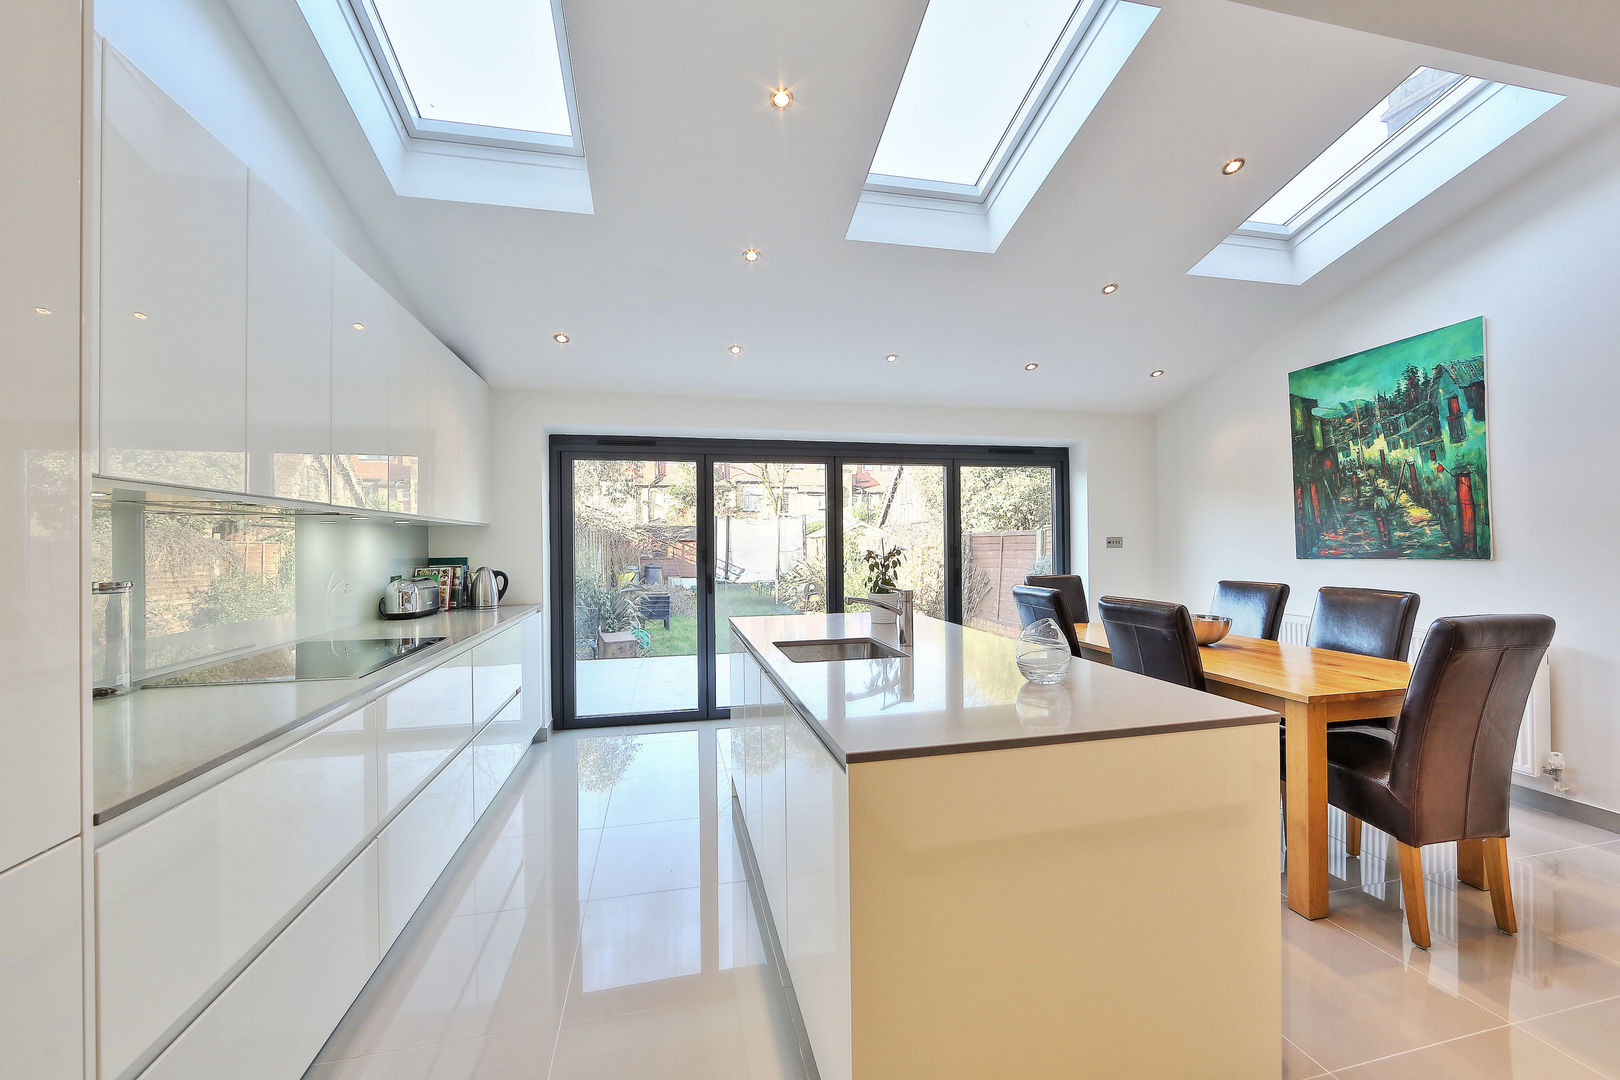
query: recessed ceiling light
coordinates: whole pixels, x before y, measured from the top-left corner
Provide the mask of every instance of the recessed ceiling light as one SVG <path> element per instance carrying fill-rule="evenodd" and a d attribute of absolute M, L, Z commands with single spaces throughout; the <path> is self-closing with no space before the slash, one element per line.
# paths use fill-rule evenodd
<path fill-rule="evenodd" d="M 772 92 L 770 99 L 772 105 L 779 110 L 784 110 L 793 104 L 794 98 L 792 92 L 784 87 L 780 87 Z"/>
<path fill-rule="evenodd" d="M 1150 372 L 1150 377 L 1156 379 L 1162 377 L 1166 372 L 1162 369 L 1156 369 Z"/>
<path fill-rule="evenodd" d="M 409 520 L 395 520 L 393 523 L 397 525 L 410 525 L 414 523 Z"/>
<path fill-rule="evenodd" d="M 132 312 L 132 314 L 135 319 L 144 321 L 148 319 L 148 315 L 146 313 L 139 311 Z"/>
<path fill-rule="evenodd" d="M 733 355 L 739 355 L 742 351 L 742 347 L 738 344 L 735 343 L 729 346 L 729 352 Z"/>
<path fill-rule="evenodd" d="M 758 261 L 760 257 L 760 253 L 757 249 L 750 247 L 743 252 L 743 258 L 750 263 Z"/>
<path fill-rule="evenodd" d="M 565 344 L 569 342 L 570 338 L 568 334 L 564 332 L 558 332 L 553 335 L 553 340 L 559 344 Z"/>
<path fill-rule="evenodd" d="M 1033 362 L 1031 362 L 1026 364 L 1024 369 L 1031 372 L 1037 370 L 1040 364 Z"/>
<path fill-rule="evenodd" d="M 351 324 L 353 330 L 358 331 L 363 331 L 365 328 L 365 324 L 357 321 Z"/>
<path fill-rule="evenodd" d="M 1234 174 L 1241 170 L 1245 164 L 1245 158 L 1238 157 L 1229 160 L 1223 165 L 1221 170 L 1223 174 L 1229 176 Z"/>
<path fill-rule="evenodd" d="M 52 314 L 52 310 L 48 308 L 40 306 L 35 306 L 34 311 L 39 315 L 44 316 L 48 316 Z"/>
<path fill-rule="evenodd" d="M 1109 283 L 1102 287 L 1101 291 L 1103 295 L 1111 295 L 1118 291 L 1120 287 L 1118 283 Z"/>
<path fill-rule="evenodd" d="M 897 354 L 891 353 L 884 356 L 887 363 L 895 363 L 899 358 Z"/>
<path fill-rule="evenodd" d="M 111 493 L 103 491 L 91 491 L 89 495 L 93 498 L 108 498 Z"/>

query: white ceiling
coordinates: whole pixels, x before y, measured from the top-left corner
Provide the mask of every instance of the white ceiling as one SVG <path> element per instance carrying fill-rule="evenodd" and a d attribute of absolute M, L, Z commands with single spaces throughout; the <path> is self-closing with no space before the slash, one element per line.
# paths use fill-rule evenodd
<path fill-rule="evenodd" d="M 817 0 L 807 3 L 713 0 L 684 4 L 564 0 L 568 37 L 596 213 L 577 215 L 395 197 L 292 0 L 228 0 L 424 321 L 494 386 L 555 387 L 748 397 L 1151 411 L 1277 333 L 1620 114 L 1620 90 L 1220 0 L 1161 0 L 1163 13 L 996 254 L 978 254 L 854 242 L 843 239 L 925 5 L 924 0 Z M 1567 94 L 1569 100 L 1303 287 L 1191 277 L 1184 272 L 1381 96 L 1421 63 Z M 795 106 L 780 115 L 766 100 L 778 80 L 795 90 Z M 1220 164 L 1239 154 L 1249 163 L 1235 178 L 1220 176 Z M 740 255 L 752 245 L 764 256 L 751 266 Z M 567 347 L 550 341 L 559 328 L 573 336 Z"/>

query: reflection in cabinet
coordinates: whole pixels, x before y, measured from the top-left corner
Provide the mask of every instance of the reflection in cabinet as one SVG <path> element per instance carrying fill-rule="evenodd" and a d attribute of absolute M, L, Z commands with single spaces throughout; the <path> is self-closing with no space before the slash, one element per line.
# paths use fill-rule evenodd
<path fill-rule="evenodd" d="M 391 693 L 378 707 L 384 710 L 380 738 L 381 774 L 379 819 L 385 818 L 408 799 L 417 788 L 473 734 L 472 709 L 471 652 L 467 652 L 435 666 Z"/>
<path fill-rule="evenodd" d="M 100 473 L 118 477 L 233 492 L 245 490 L 245 330 L 247 168 L 110 46 L 105 47 L 101 197 Z"/>
<path fill-rule="evenodd" d="M 521 697 L 516 697 L 483 729 L 474 741 L 474 780 L 475 816 L 482 816 L 531 743 L 533 732 L 524 722 Z"/>
<path fill-rule="evenodd" d="M 475 823 L 474 747 L 469 746 L 438 774 L 408 806 L 384 829 L 379 838 L 381 861 L 380 898 L 380 950 L 385 953 L 403 929 Z"/>
<path fill-rule="evenodd" d="M 378 872 L 377 843 L 370 844 L 159 1057 L 142 1075 L 142 1080 L 283 1080 L 303 1074 L 379 962 L 377 923 Z"/>
<path fill-rule="evenodd" d="M 340 251 L 334 249 L 332 259 L 331 346 L 332 365 L 331 410 L 333 469 L 332 502 L 337 505 L 380 510 L 388 510 L 389 360 L 390 319 L 394 304 L 385 291 Z"/>
<path fill-rule="evenodd" d="M 332 245 L 255 175 L 250 181 L 248 206 L 247 385 L 248 487 L 249 493 L 323 503 L 331 501 L 331 400 L 326 391 L 332 377 Z"/>
<path fill-rule="evenodd" d="M 472 649 L 474 718 L 475 724 L 480 724 L 494 715 L 520 689 L 523 679 L 524 637 L 522 624 L 501 632 Z"/>
<path fill-rule="evenodd" d="M 0 1076 L 45 1080 L 79 1080 L 84 1074 L 82 910 L 80 843 L 76 838 L 0 875 Z"/>

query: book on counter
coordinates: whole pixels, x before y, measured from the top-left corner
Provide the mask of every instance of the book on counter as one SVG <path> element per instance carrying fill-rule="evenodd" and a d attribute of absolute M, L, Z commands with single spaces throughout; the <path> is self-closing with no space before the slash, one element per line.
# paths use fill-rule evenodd
<path fill-rule="evenodd" d="M 463 607 L 465 595 L 468 569 L 464 559 L 458 563 L 440 563 L 415 569 L 412 575 L 420 577 L 432 577 L 438 580 L 440 591 L 440 606 L 442 610 L 451 610 Z"/>

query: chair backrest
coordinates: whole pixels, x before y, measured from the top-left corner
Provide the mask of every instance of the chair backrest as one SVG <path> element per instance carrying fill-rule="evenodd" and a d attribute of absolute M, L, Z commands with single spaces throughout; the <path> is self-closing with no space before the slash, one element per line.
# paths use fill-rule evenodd
<path fill-rule="evenodd" d="M 1291 586 L 1285 583 L 1220 580 L 1217 586 L 1211 605 L 1211 613 L 1231 619 L 1230 634 L 1277 641 Z"/>
<path fill-rule="evenodd" d="M 1319 590 L 1308 641 L 1309 646 L 1405 661 L 1409 649 L 1420 600 L 1419 594 L 1359 588 L 1323 587 Z"/>
<path fill-rule="evenodd" d="M 1077 575 L 1027 575 L 1024 584 L 1028 586 L 1054 589 L 1062 593 L 1069 614 L 1075 623 L 1090 623 L 1089 607 L 1082 578 Z"/>
<path fill-rule="evenodd" d="M 1153 601 L 1103 596 L 1099 601 L 1098 611 L 1105 628 L 1114 667 L 1200 690 L 1205 690 L 1204 673 L 1189 612 L 1186 606 Z"/>
<path fill-rule="evenodd" d="M 1446 617 L 1432 623 L 1417 659 L 1397 729 L 1390 774 L 1390 790 L 1411 810 L 1416 833 L 1413 844 L 1507 835 L 1511 772 L 1519 728 L 1538 668 L 1555 631 L 1555 620 L 1543 614 Z"/>
<path fill-rule="evenodd" d="M 1058 624 L 1068 642 L 1072 656 L 1080 656 L 1080 646 L 1074 623 L 1067 608 L 1063 595 L 1056 589 L 1027 586 L 1014 586 L 1012 593 L 1019 612 L 1021 625 L 1025 627 L 1041 619 L 1049 618 Z"/>

